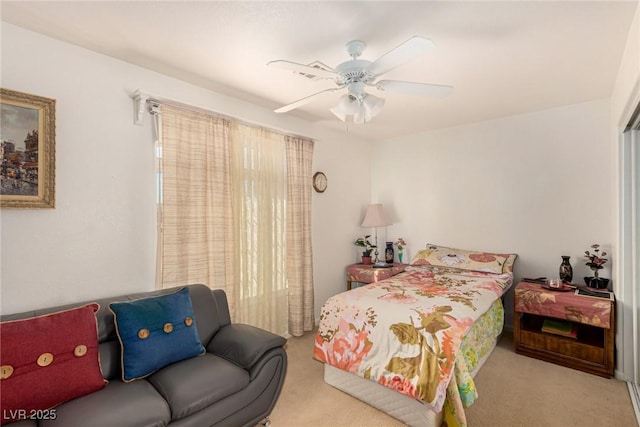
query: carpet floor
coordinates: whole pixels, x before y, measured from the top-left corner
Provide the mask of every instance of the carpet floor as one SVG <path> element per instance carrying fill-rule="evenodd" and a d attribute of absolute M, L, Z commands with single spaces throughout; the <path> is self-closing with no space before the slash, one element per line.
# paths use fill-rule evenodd
<path fill-rule="evenodd" d="M 636 419 L 626 383 L 615 379 L 607 379 L 516 354 L 513 349 L 511 333 L 504 333 L 493 353 L 475 378 L 479 398 L 466 412 L 469 427 L 494 427 L 498 426 L 519 427 L 635 427 L 640 425 Z M 272 427 L 387 427 L 404 426 L 401 422 L 326 384 L 323 379 L 323 365 L 312 358 L 314 333 L 307 333 L 303 336 L 291 338 L 287 343 L 288 371 L 281 395 L 271 415 Z"/>

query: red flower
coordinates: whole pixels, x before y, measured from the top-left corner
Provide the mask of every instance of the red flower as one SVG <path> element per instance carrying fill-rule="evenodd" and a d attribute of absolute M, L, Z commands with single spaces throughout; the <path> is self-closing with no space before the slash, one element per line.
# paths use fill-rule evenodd
<path fill-rule="evenodd" d="M 604 251 L 600 254 L 600 244 L 594 244 L 590 247 L 594 250 L 592 252 L 588 250 L 585 253 L 584 257 L 587 258 L 586 266 L 587 266 L 594 272 L 594 276 L 598 279 L 598 270 L 604 268 L 604 264 L 609 260 L 603 257 L 608 254 Z"/>
<path fill-rule="evenodd" d="M 316 336 L 314 351 L 314 356 L 316 359 L 352 373 L 356 373 L 364 357 L 368 354 L 372 347 L 372 343 L 368 339 L 368 333 L 364 331 L 357 331 L 344 323 L 347 323 L 342 321 L 340 327 L 336 332 L 331 341 L 326 341 L 319 335 Z"/>
<path fill-rule="evenodd" d="M 383 376 L 380 377 L 378 382 L 382 385 L 388 387 L 406 395 L 410 396 L 415 397 L 415 388 L 409 379 L 401 377 L 397 375 L 390 379 Z"/>
<path fill-rule="evenodd" d="M 603 257 L 608 254 L 604 251 L 600 255 L 600 244 L 594 244 L 590 247 L 593 249 L 593 252 L 589 251 L 590 250 L 585 251 L 585 257 L 588 261 L 585 264 L 595 272 L 600 269 L 604 268 L 604 264 L 609 260 Z"/>
<path fill-rule="evenodd" d="M 496 261 L 496 257 L 491 254 L 485 253 L 474 253 L 469 255 L 469 258 L 473 260 L 473 261 L 485 263 L 492 262 Z"/>

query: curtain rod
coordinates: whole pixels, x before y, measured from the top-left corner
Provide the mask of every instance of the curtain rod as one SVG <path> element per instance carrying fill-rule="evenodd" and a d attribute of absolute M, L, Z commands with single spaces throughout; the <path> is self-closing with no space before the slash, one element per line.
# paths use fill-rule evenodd
<path fill-rule="evenodd" d="M 307 136 L 300 135 L 281 129 L 276 129 L 259 123 L 251 122 L 217 112 L 210 109 L 169 98 L 153 95 L 147 92 L 142 91 L 138 89 L 132 95 L 134 102 L 134 123 L 140 126 L 144 125 L 144 116 L 147 103 L 163 105 L 162 104 L 183 108 L 194 111 L 202 112 L 208 114 L 213 114 L 219 117 L 233 121 L 251 127 L 257 127 L 268 130 L 288 136 L 303 138 L 316 142 L 315 140 Z"/>

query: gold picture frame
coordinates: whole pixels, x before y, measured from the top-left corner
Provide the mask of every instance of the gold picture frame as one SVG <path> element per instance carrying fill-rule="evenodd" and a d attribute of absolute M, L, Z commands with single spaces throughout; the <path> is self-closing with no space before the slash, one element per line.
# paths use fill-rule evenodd
<path fill-rule="evenodd" d="M 56 100 L 6 89 L 0 88 L 1 117 L 0 124 L 0 208 L 55 208 L 55 108 Z"/>

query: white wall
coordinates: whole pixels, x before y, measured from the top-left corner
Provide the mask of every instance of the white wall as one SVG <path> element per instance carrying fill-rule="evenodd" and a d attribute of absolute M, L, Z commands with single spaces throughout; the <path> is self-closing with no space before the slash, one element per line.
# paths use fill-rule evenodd
<path fill-rule="evenodd" d="M 315 256 L 316 314 L 327 297 L 345 289 L 344 266 L 351 261 L 351 241 L 360 231 L 357 223 L 362 207 L 368 202 L 370 163 L 368 143 L 344 134 L 324 131 L 313 124 L 243 102 L 80 48 L 1 22 L 2 62 L 1 67 L 2 87 L 56 99 L 56 210 L 0 210 L 0 281 L 1 313 L 11 313 L 35 308 L 153 289 L 155 281 L 155 246 L 156 242 L 154 165 L 151 121 L 148 116 L 144 126 L 133 125 L 133 103 L 130 96 L 136 89 L 185 102 L 248 121 L 310 137 L 315 139 L 314 170 L 325 170 L 329 180 L 329 190 L 313 197 L 313 248 Z M 354 171 L 366 179 L 354 179 Z"/>
<path fill-rule="evenodd" d="M 330 180 L 327 192 L 313 195 L 313 236 L 316 317 L 324 300 L 345 289 L 344 267 L 356 259 L 352 241 L 365 231 L 359 225 L 368 202 L 382 201 L 397 221 L 380 234 L 380 242 L 402 236 L 409 240 L 409 255 L 429 241 L 453 246 L 519 253 L 516 277 L 556 274 L 561 254 L 571 255 L 577 279 L 588 273 L 579 260 L 583 250 L 593 242 L 612 244 L 611 167 L 611 150 L 607 145 L 608 103 L 604 100 L 417 135 L 372 146 L 347 134 L 326 132 L 312 124 L 199 88 L 2 22 L 2 87 L 57 99 L 57 208 L 53 210 L 0 210 L 0 267 L 1 312 L 6 313 L 153 288 L 155 269 L 155 214 L 151 122 L 142 127 L 133 125 L 133 108 L 130 94 L 138 88 L 246 120 L 315 138 L 314 170 L 323 170 Z"/>
<path fill-rule="evenodd" d="M 321 306 L 329 297 L 346 290 L 346 266 L 355 262 L 353 241 L 364 232 L 360 225 L 364 211 L 369 202 L 370 186 L 370 144 L 361 145 L 359 149 L 347 139 L 339 141 L 332 141 L 328 149 L 316 149 L 314 153 L 314 170 L 321 170 L 327 174 L 329 188 L 323 193 L 313 193 L 313 240 L 314 262 L 315 308 L 316 321 L 318 320 Z"/>
<path fill-rule="evenodd" d="M 640 0 L 637 0 L 638 4 L 635 15 L 631 25 L 617 77 L 611 96 L 612 144 L 616 145 L 618 138 L 618 129 L 625 126 L 638 101 L 638 93 L 640 90 Z"/>
<path fill-rule="evenodd" d="M 610 248 L 613 241 L 613 207 L 611 203 L 612 174 L 611 163 L 612 149 L 609 143 L 609 104 L 606 99 L 592 102 L 435 131 L 377 144 L 373 156 L 372 167 L 375 171 L 372 190 L 392 213 L 395 224 L 387 228 L 388 238 L 406 237 L 411 256 L 428 242 L 452 247 L 519 254 L 514 271 L 515 278 L 557 275 L 562 255 L 570 255 L 574 273 L 574 281 L 581 282 L 583 276 L 591 275 L 581 257 L 593 242 Z M 609 277 L 610 269 L 601 271 L 602 277 Z M 509 305 L 507 311 L 508 319 L 512 318 Z"/>

